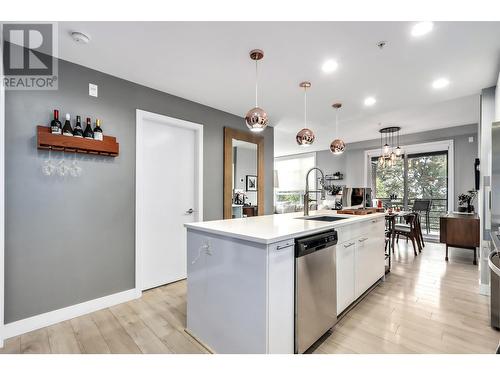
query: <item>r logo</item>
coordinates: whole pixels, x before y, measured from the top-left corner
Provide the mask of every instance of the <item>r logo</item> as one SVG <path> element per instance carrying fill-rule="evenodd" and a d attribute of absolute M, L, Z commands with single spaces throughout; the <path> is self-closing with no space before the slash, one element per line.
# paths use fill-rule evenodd
<path fill-rule="evenodd" d="M 3 59 L 5 75 L 8 76 L 35 76 L 49 76 L 53 75 L 53 24 L 3 24 Z"/>

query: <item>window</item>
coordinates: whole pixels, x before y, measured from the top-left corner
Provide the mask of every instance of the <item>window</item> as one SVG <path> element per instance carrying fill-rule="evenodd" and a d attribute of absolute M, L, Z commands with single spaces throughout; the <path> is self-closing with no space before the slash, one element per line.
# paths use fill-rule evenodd
<path fill-rule="evenodd" d="M 449 186 L 448 165 L 448 150 L 414 153 L 408 152 L 393 166 L 379 166 L 377 157 L 371 157 L 371 176 L 374 189 L 374 197 L 383 201 L 386 207 L 400 207 L 405 210 L 411 210 L 416 199 L 431 200 L 431 207 L 428 213 L 421 212 L 422 225 L 428 234 L 437 234 L 439 230 L 439 217 L 448 211 Z"/>
<path fill-rule="evenodd" d="M 411 208 L 415 199 L 430 199 L 432 203 L 428 217 L 422 216 L 422 226 L 427 229 L 427 233 L 439 231 L 439 217 L 448 211 L 448 151 L 440 151 L 431 153 L 409 154 L 407 161 L 407 206 Z"/>
<path fill-rule="evenodd" d="M 275 212 L 280 213 L 300 211 L 303 207 L 303 196 L 305 189 L 305 177 L 309 169 L 315 167 L 316 161 L 315 153 L 302 154 L 284 157 L 275 158 L 274 168 L 275 170 Z M 311 190 L 316 189 L 316 173 L 311 173 L 309 177 L 309 185 Z"/>

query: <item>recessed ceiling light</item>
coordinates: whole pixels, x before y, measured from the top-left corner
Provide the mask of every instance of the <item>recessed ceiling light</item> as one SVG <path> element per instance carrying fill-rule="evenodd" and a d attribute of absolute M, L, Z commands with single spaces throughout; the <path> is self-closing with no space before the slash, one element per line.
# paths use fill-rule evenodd
<path fill-rule="evenodd" d="M 432 83 L 432 87 L 435 89 L 440 89 L 445 87 L 449 85 L 449 80 L 445 78 L 441 78 L 434 80 Z"/>
<path fill-rule="evenodd" d="M 338 67 L 338 63 L 334 60 L 330 59 L 330 60 L 325 61 L 322 66 L 322 68 L 323 72 L 327 73 L 331 73 L 335 71 Z"/>
<path fill-rule="evenodd" d="M 429 21 L 421 21 L 423 22 L 419 22 L 414 25 L 411 32 L 412 36 L 417 37 L 423 36 L 424 35 L 432 31 L 433 27 L 433 22 Z"/>
<path fill-rule="evenodd" d="M 373 97 L 368 97 L 364 100 L 364 104 L 367 106 L 372 106 L 376 103 L 376 99 Z"/>
<path fill-rule="evenodd" d="M 75 31 L 71 33 L 71 37 L 72 37 L 74 41 L 80 44 L 88 44 L 90 41 L 90 36 L 81 32 L 79 32 Z"/>

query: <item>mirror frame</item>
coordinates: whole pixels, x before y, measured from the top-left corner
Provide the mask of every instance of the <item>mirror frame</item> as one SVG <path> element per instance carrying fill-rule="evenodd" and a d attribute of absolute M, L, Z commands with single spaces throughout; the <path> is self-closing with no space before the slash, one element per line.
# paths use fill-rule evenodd
<path fill-rule="evenodd" d="M 257 208 L 259 216 L 264 215 L 264 172 L 264 137 L 260 135 L 255 134 L 245 131 L 224 127 L 224 166 L 223 199 L 223 219 L 232 219 L 232 200 L 233 196 L 232 186 L 233 172 L 232 168 L 233 160 L 233 150 L 232 143 L 233 139 L 252 143 L 257 145 L 257 182 L 258 186 L 257 195 Z"/>

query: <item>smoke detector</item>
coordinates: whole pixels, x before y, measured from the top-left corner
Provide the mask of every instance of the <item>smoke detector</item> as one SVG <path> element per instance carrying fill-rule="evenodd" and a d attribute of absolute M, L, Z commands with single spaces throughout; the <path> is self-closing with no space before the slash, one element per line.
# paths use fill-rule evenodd
<path fill-rule="evenodd" d="M 90 36 L 81 32 L 73 31 L 75 32 L 71 32 L 71 36 L 76 43 L 81 44 L 88 44 L 90 41 Z"/>
<path fill-rule="evenodd" d="M 386 47 L 388 42 L 386 41 L 379 41 L 377 44 L 378 48 L 382 50 L 383 49 Z"/>

